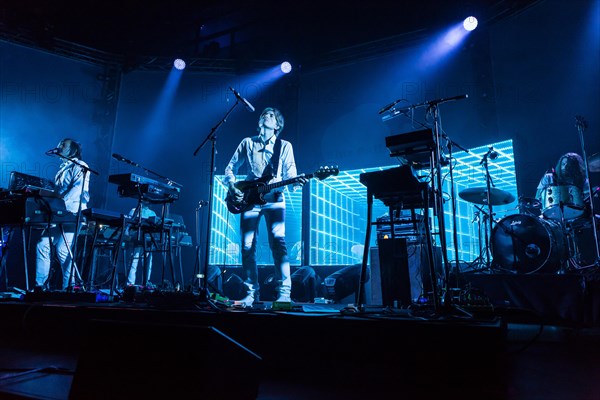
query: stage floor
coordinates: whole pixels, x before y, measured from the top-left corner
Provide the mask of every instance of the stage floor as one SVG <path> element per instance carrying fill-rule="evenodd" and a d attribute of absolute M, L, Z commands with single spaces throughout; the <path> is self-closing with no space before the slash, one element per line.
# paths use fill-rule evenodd
<path fill-rule="evenodd" d="M 195 394 L 200 398 L 304 399 L 309 398 L 347 399 L 394 398 L 426 399 L 435 398 L 536 399 L 596 399 L 600 389 L 600 329 L 564 319 L 565 323 L 547 324 L 551 319 L 511 306 L 480 310 L 451 307 L 439 310 L 413 308 L 399 309 L 370 306 L 361 311 L 343 304 L 298 303 L 290 310 L 273 310 L 271 302 L 265 302 L 252 309 L 229 308 L 210 303 L 193 294 L 164 292 L 145 302 L 100 301 L 89 294 L 71 297 L 55 295 L 28 301 L 9 299 L 0 302 L 0 316 L 3 328 L 0 333 L 0 397 L 17 399 L 134 398 L 161 395 L 167 398 Z M 478 285 L 490 284 L 485 276 Z"/>

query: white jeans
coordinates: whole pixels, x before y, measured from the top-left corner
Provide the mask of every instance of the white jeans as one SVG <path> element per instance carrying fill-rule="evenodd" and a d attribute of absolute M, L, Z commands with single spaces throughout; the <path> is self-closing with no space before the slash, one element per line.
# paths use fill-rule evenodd
<path fill-rule="evenodd" d="M 74 232 L 64 232 L 64 238 L 58 227 L 52 227 L 49 232 L 46 228 L 36 246 L 36 285 L 44 287 L 48 278 L 51 262 L 51 253 L 50 234 L 52 239 L 52 245 L 55 247 L 57 256 L 60 263 L 63 275 L 62 286 L 63 291 L 69 286 L 69 280 L 71 272 L 72 261 L 70 253 L 70 249 L 73 241 Z M 76 281 L 73 278 L 73 283 Z"/>
<path fill-rule="evenodd" d="M 132 260 L 128 274 L 127 281 L 127 285 L 134 285 L 136 281 L 136 276 L 137 268 L 141 260 L 142 267 L 144 266 L 143 247 L 135 247 L 132 256 Z M 141 283 L 144 287 L 146 285 L 151 275 L 152 265 L 152 252 L 148 251 L 146 253 L 146 257 L 147 273 L 145 277 L 145 281 Z"/>

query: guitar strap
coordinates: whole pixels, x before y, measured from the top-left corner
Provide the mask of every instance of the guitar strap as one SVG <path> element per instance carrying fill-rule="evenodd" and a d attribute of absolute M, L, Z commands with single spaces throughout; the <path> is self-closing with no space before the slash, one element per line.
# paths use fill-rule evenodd
<path fill-rule="evenodd" d="M 262 176 L 270 175 L 274 177 L 276 176 L 278 169 L 281 150 L 281 140 L 277 137 L 274 146 L 273 155 L 271 158 L 269 163 L 263 172 Z"/>

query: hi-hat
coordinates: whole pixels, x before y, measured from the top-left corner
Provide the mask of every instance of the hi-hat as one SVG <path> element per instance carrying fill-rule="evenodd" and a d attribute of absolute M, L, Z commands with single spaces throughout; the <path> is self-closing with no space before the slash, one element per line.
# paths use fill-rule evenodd
<path fill-rule="evenodd" d="M 483 187 L 478 188 L 471 188 L 465 189 L 459 192 L 459 196 L 464 200 L 472 203 L 486 205 L 488 204 L 487 188 Z M 495 188 L 491 188 L 489 198 L 491 205 L 504 205 L 509 204 L 515 201 L 515 196 L 508 192 L 500 189 Z"/>
<path fill-rule="evenodd" d="M 590 172 L 600 172 L 600 153 L 596 153 L 588 158 L 588 167 Z"/>

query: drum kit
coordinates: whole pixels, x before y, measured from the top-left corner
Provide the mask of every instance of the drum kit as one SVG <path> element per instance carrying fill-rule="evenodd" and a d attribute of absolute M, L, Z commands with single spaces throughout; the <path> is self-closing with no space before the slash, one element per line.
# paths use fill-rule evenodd
<path fill-rule="evenodd" d="M 564 273 L 571 269 L 581 269 L 591 267 L 598 267 L 598 249 L 597 228 L 600 224 L 599 216 L 587 217 L 588 205 L 600 190 L 596 187 L 586 199 L 578 186 L 564 185 L 562 186 L 549 186 L 544 190 L 540 199 L 520 197 L 518 204 L 518 214 L 509 215 L 495 221 L 490 221 L 490 229 L 485 228 L 485 252 L 493 255 L 493 262 L 487 259 L 486 265 L 510 273 L 530 274 L 539 272 L 554 273 Z M 491 211 L 491 206 L 507 205 L 515 201 L 515 196 L 502 189 L 481 187 L 462 190 L 459 195 L 463 200 L 475 204 L 477 210 L 475 219 L 479 222 L 483 219 L 479 218 L 482 214 L 484 221 L 494 215 Z M 588 158 L 588 167 L 590 172 L 600 172 L 600 152 Z M 489 214 L 477 204 L 489 207 Z M 481 246 L 479 260 L 483 260 Z M 481 244 L 481 227 L 479 227 Z"/>

